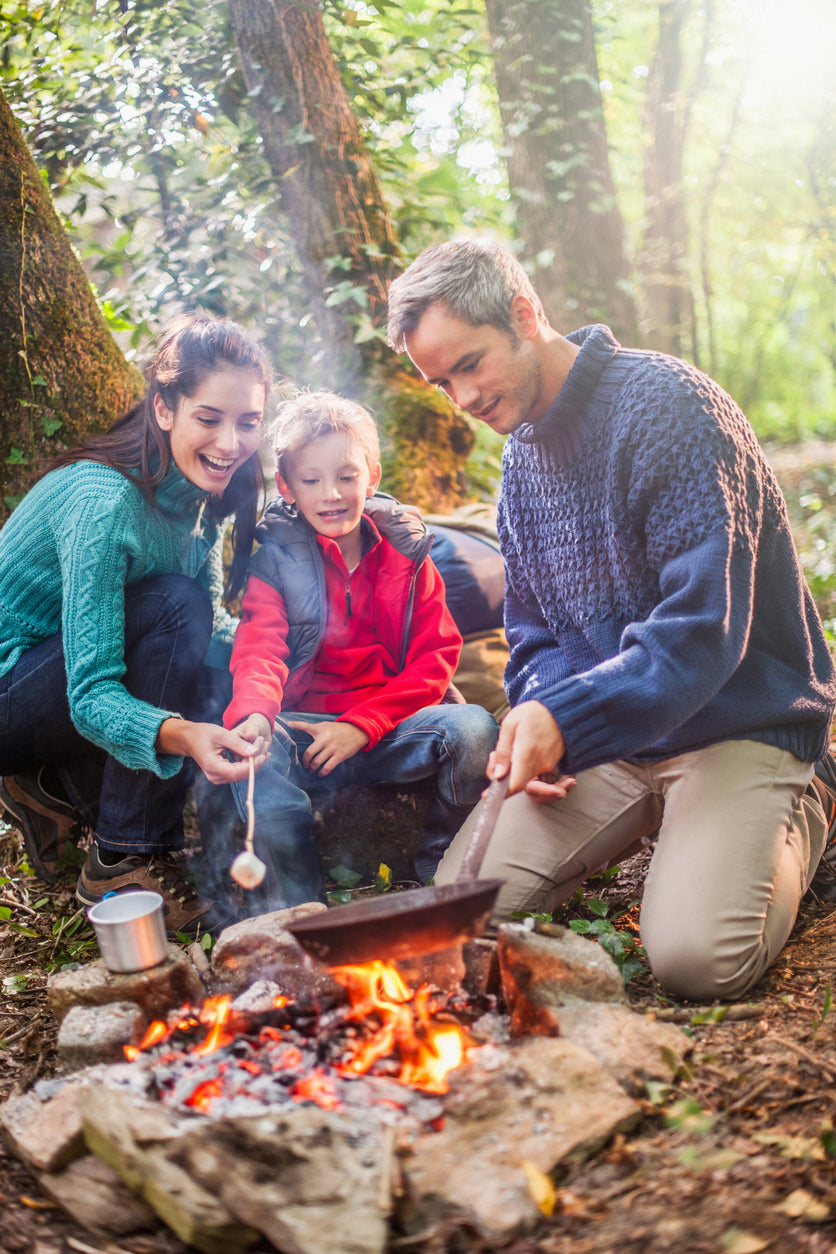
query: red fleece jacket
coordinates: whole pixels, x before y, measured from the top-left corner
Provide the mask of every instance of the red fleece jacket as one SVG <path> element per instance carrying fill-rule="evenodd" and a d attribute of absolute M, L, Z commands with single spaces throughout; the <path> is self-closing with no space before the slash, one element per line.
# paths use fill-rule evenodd
<path fill-rule="evenodd" d="M 242 613 L 232 650 L 233 698 L 223 717 L 229 729 L 253 713 L 262 713 L 273 725 L 280 710 L 334 714 L 367 732 L 369 750 L 394 727 L 420 709 L 440 702 L 448 689 L 459 660 L 462 638 L 446 605 L 443 581 L 429 557 L 418 568 L 374 530 L 378 537 L 350 576 L 337 543 L 327 537 L 317 536 L 323 560 L 326 589 L 326 619 L 318 652 L 310 662 L 289 675 L 287 638 L 288 622 L 284 599 L 276 589 L 251 574 L 242 601 Z M 405 630 L 407 634 L 406 664 L 399 669 Z M 411 613 L 408 623 L 409 589 L 415 579 Z"/>

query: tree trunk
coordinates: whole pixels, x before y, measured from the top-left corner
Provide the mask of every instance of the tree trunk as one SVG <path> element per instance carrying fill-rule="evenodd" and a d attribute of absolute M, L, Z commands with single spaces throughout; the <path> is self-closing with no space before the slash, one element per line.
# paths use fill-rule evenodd
<path fill-rule="evenodd" d="M 387 283 L 394 275 L 398 249 L 382 194 L 331 51 L 316 0 L 302 4 L 287 0 L 228 0 L 234 32 L 263 145 L 300 260 L 306 290 L 322 344 L 326 346 L 334 386 L 354 393 L 362 386 L 367 350 L 355 342 L 358 315 L 366 311 L 366 320 L 376 329 L 384 324 Z M 372 336 L 363 343 L 380 346 Z"/>
<path fill-rule="evenodd" d="M 690 0 L 659 0 L 659 42 L 649 74 L 645 115 L 646 138 L 644 154 L 645 205 L 645 229 L 640 267 L 644 281 L 644 302 L 648 325 L 648 337 L 654 348 L 679 356 L 689 349 L 693 360 L 697 361 L 694 304 L 689 272 L 688 234 L 682 177 L 684 144 L 689 114 L 688 97 L 683 87 L 681 37 Z"/>
<path fill-rule="evenodd" d="M 4 502 L 2 517 L 39 475 L 38 460 L 77 442 L 86 432 L 103 429 L 124 412 L 143 389 L 140 371 L 126 363 L 97 305 L 81 263 L 74 252 L 4 96 L 0 92 L 0 486 Z"/>
<path fill-rule="evenodd" d="M 228 0 L 234 32 L 264 149 L 299 257 L 309 301 L 326 358 L 324 368 L 311 357 L 310 370 L 328 386 L 368 403 L 379 418 L 384 439 L 384 487 L 403 499 L 437 512 L 453 508 L 467 496 L 462 466 L 475 441 L 469 421 L 434 390 L 411 376 L 382 344 L 388 284 L 399 268 L 399 250 L 386 204 L 333 56 L 316 0 Z"/>
<path fill-rule="evenodd" d="M 637 343 L 640 328 L 629 282 L 630 269 L 624 252 L 624 230 L 611 176 L 589 0 L 486 0 L 511 191 L 515 201 L 517 234 L 522 244 L 521 260 L 526 264 L 551 322 L 562 331 L 597 320 L 607 322 L 625 343 Z"/>

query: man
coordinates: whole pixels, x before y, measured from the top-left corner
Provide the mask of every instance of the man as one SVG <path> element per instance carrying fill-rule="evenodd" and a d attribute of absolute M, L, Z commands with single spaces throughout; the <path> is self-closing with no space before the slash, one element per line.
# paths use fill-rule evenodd
<path fill-rule="evenodd" d="M 819 619 L 799 567 L 780 490 L 741 411 L 716 383 L 683 361 L 655 353 L 621 348 L 606 326 L 587 327 L 564 338 L 547 323 L 540 301 L 515 258 L 491 241 L 461 239 L 426 250 L 390 287 L 388 342 L 461 407 L 506 436 L 498 528 L 506 569 L 505 625 L 511 652 L 505 682 L 512 709 L 504 720 L 488 774 L 510 776 L 509 790 L 481 874 L 506 879 L 497 903 L 497 922 L 519 909 L 553 909 L 589 875 L 658 832 L 643 896 L 641 934 L 654 973 L 671 994 L 696 999 L 739 997 L 758 980 L 785 944 L 826 842 L 829 795 L 813 771 L 826 752 L 836 693 L 836 677 Z M 455 879 L 474 817 L 456 837 L 435 878 L 438 885 Z"/>

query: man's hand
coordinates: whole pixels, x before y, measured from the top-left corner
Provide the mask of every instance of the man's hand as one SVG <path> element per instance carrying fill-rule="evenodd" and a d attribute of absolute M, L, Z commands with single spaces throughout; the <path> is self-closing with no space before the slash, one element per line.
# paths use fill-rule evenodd
<path fill-rule="evenodd" d="M 537 803 L 546 803 L 564 797 L 576 783 L 572 777 L 559 775 L 558 764 L 565 751 L 564 740 L 557 723 L 546 707 L 537 701 L 531 700 L 513 708 L 502 721 L 496 747 L 489 757 L 487 771 L 489 778 L 501 778 L 510 772 L 508 796 L 524 790 Z"/>
<path fill-rule="evenodd" d="M 312 737 L 312 743 L 305 751 L 302 757 L 302 765 L 308 770 L 323 777 L 328 775 L 338 764 L 351 757 L 365 746 L 369 741 L 368 734 L 355 725 L 345 721 L 333 722 L 314 722 L 287 720 L 288 726 L 301 730 Z"/>

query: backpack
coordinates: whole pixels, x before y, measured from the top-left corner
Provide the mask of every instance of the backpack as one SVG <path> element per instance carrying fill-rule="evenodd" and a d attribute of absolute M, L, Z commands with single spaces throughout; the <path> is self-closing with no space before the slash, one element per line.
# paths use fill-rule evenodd
<path fill-rule="evenodd" d="M 454 677 L 454 684 L 467 702 L 481 705 L 499 719 L 508 711 L 508 705 L 503 686 L 503 677 L 508 658 L 508 648 L 503 627 L 503 609 L 505 585 L 504 565 L 498 542 L 494 507 L 476 504 L 465 506 L 448 515 L 424 515 L 424 521 L 435 536 L 430 554 L 445 583 L 447 604 L 464 641 L 460 662 Z"/>

